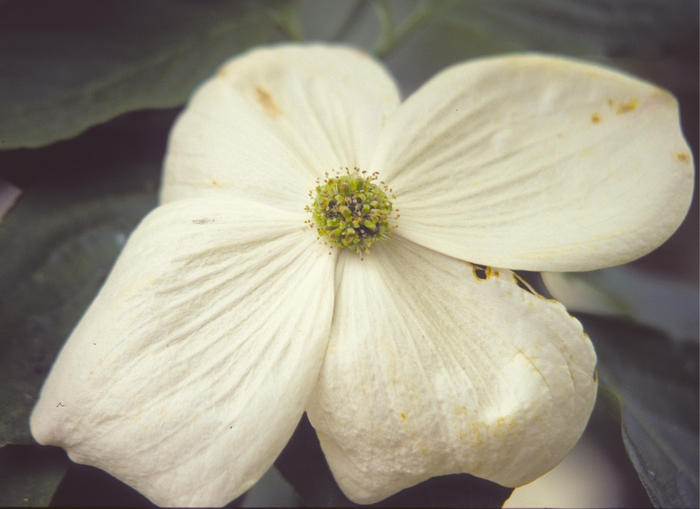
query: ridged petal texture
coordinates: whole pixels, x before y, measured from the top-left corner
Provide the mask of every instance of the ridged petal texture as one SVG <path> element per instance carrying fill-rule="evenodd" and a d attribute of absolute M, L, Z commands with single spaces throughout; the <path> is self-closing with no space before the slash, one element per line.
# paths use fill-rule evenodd
<path fill-rule="evenodd" d="M 331 257 L 315 243 L 315 237 L 303 228 L 303 216 L 280 218 L 279 211 L 251 202 L 234 204 L 188 200 L 160 207 L 150 214 L 132 235 L 105 285 L 67 342 L 52 369 L 31 418 L 31 431 L 39 443 L 64 447 L 74 461 L 100 467 L 143 493 L 157 504 L 172 506 L 222 506 L 253 485 L 277 457 L 293 432 L 318 375 L 328 339 L 333 302 L 333 279 Z"/>
<path fill-rule="evenodd" d="M 637 258 L 657 247 L 673 233 L 686 215 L 692 196 L 694 172 L 691 152 L 682 136 L 676 101 L 670 94 L 648 83 L 605 68 L 565 59 L 533 55 L 515 55 L 474 61 L 448 68 L 424 85 L 388 119 L 370 170 L 378 170 L 398 195 L 394 205 L 401 210 L 401 235 L 425 246 L 473 263 L 535 271 L 582 271 L 622 264 Z"/>
<path fill-rule="evenodd" d="M 240 196 L 301 213 L 308 202 L 308 192 L 325 173 L 347 167 L 368 167 L 386 116 L 398 107 L 401 98 L 392 78 L 380 64 L 360 51 L 343 47 L 282 45 L 253 51 L 224 65 L 213 78 L 201 86 L 172 131 L 164 171 L 161 198 L 163 202 L 198 196 L 235 198 Z"/>
<path fill-rule="evenodd" d="M 465 472 L 509 486 L 526 484 L 554 467 L 565 457 L 583 432 L 596 398 L 595 353 L 579 322 L 569 315 L 561 304 L 520 289 L 512 272 L 503 269 L 479 270 L 474 266 L 398 238 L 391 243 L 378 245 L 364 260 L 342 253 L 337 270 L 338 287 L 330 342 L 319 381 L 306 410 L 337 481 L 349 499 L 369 504 L 435 475 Z"/>

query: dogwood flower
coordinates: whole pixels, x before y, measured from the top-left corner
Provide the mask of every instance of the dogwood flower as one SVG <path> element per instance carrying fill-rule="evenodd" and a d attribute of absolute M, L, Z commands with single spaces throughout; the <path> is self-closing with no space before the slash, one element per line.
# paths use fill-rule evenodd
<path fill-rule="evenodd" d="M 306 410 L 337 482 L 351 500 L 369 504 L 433 476 L 465 472 L 511 487 L 528 483 L 558 464 L 575 444 L 587 423 L 596 395 L 595 352 L 579 323 L 559 304 L 523 289 L 512 270 L 583 271 L 624 263 L 656 248 L 676 229 L 687 211 L 692 191 L 693 163 L 680 131 L 676 102 L 668 93 L 629 76 L 586 63 L 538 55 L 517 55 L 478 60 L 445 69 L 401 105 L 397 87 L 381 64 L 355 49 L 320 45 L 284 45 L 251 51 L 230 61 L 197 90 L 172 131 L 165 163 L 160 204 L 134 231 L 101 291 L 73 332 L 53 366 L 30 420 L 37 442 L 65 447 L 73 461 L 98 466 L 163 505 L 222 505 L 244 492 L 262 476 L 283 448 Z"/>

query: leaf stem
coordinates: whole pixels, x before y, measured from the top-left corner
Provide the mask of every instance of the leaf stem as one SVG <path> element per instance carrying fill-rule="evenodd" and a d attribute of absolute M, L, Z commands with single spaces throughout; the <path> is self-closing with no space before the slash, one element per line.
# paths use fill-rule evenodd
<path fill-rule="evenodd" d="M 278 28 L 292 41 L 304 41 L 305 39 L 297 13 L 296 2 L 292 2 L 280 10 L 275 10 L 270 13 L 276 23 Z"/>
<path fill-rule="evenodd" d="M 373 50 L 374 55 L 378 58 L 384 58 L 397 48 L 410 35 L 430 20 L 434 13 L 431 5 L 432 3 L 428 1 L 422 1 L 414 10 L 409 17 L 405 20 L 397 27 L 395 25 L 388 0 L 375 0 L 374 5 L 382 30 L 381 35 Z"/>
<path fill-rule="evenodd" d="M 357 0 L 354 5 L 351 11 L 346 18 L 341 26 L 331 38 L 332 41 L 341 41 L 347 36 L 350 30 L 358 21 L 368 4 L 367 0 Z"/>

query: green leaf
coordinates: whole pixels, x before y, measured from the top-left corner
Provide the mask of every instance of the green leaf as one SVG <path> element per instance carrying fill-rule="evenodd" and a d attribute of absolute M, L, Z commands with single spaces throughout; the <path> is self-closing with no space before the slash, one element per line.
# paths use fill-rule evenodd
<path fill-rule="evenodd" d="M 313 507 L 461 507 L 465 508 L 480 507 L 501 507 L 514 490 L 467 474 L 459 474 L 434 477 L 422 483 L 404 490 L 378 503 L 364 506 L 353 503 L 344 495 L 335 481 L 325 459 L 315 432 L 305 414 L 291 439 L 276 461 L 275 466 L 296 491 L 305 505 Z"/>
<path fill-rule="evenodd" d="M 633 2 L 622 2 L 615 0 L 471 0 L 467 2 L 458 2 L 442 20 L 443 24 L 461 26 L 470 31 L 484 32 L 498 39 L 508 41 L 520 49 L 561 53 L 582 56 L 620 57 L 658 55 L 695 37 L 697 29 L 698 5 L 697 0 L 676 0 L 672 2 L 660 2 L 656 0 L 637 0 Z M 436 3 L 449 5 L 455 2 L 442 0 Z"/>
<path fill-rule="evenodd" d="M 655 330 L 616 318 L 606 318 L 590 315 L 578 316 L 594 343 L 599 360 L 598 369 L 602 390 L 615 397 L 619 403 L 623 437 L 628 454 L 654 504 L 660 507 L 697 507 L 699 502 L 698 487 L 699 465 L 698 410 L 698 343 L 674 342 Z"/>
<path fill-rule="evenodd" d="M 56 507 L 130 507 L 153 508 L 158 507 L 140 493 L 109 474 L 97 468 L 86 465 L 70 463 L 63 479 L 55 491 L 51 500 L 51 506 Z"/>
<path fill-rule="evenodd" d="M 275 25 L 271 10 L 283 2 L 276 0 L 254 2 L 225 0 L 192 1 L 186 0 L 55 0 L 48 2 L 37 0 L 9 0 L 0 5 L 0 148 L 35 147 L 75 136 L 89 127 L 128 111 L 146 108 L 165 108 L 183 104 L 197 85 L 214 72 L 223 61 L 251 46 L 267 41 Z"/>
<path fill-rule="evenodd" d="M 63 478 L 70 462 L 63 450 L 51 447 L 43 447 L 36 445 L 6 445 L 0 449 L 0 507 L 27 507 L 48 506 L 57 487 Z"/>
<path fill-rule="evenodd" d="M 25 192 L 0 225 L 0 310 L 0 411 L 0 443 L 33 444 L 28 427 L 28 418 L 42 383 L 59 349 L 101 285 L 127 236 L 144 215 L 156 205 L 155 184 L 158 177 L 168 123 L 158 124 L 158 142 L 153 154 L 140 148 L 134 141 L 126 152 L 121 144 L 131 141 L 128 132 L 135 138 L 149 139 L 149 129 L 134 131 L 131 122 L 121 119 L 73 140 L 40 150 L 0 153 L 0 168 L 23 166 L 23 162 L 34 169 L 33 180 L 27 180 Z M 54 171 L 54 164 L 66 169 L 62 174 Z"/>
<path fill-rule="evenodd" d="M 544 273 L 543 278 L 548 289 L 555 299 L 564 304 L 571 312 L 578 311 L 602 315 L 617 315 L 664 331 L 672 338 L 683 340 L 693 338 L 697 341 L 700 324 L 697 311 L 700 307 L 697 285 L 688 281 L 666 278 L 660 275 L 636 269 L 628 264 L 595 271 L 575 273 Z"/>
<path fill-rule="evenodd" d="M 268 470 L 243 497 L 242 503 L 242 507 L 300 507 L 300 502 L 299 497 L 291 486 L 273 465 Z"/>
<path fill-rule="evenodd" d="M 418 30 L 387 58 L 387 63 L 401 84 L 403 92 L 408 95 L 436 73 L 449 65 L 475 58 L 521 51 L 538 51 L 555 53 L 595 60 L 617 65 L 634 63 L 643 70 L 650 66 L 648 59 L 674 55 L 685 46 L 696 47 L 698 5 L 695 0 L 679 0 L 671 3 L 652 0 L 638 0 L 634 2 L 622 2 L 615 0 L 433 0 L 422 3 L 430 12 L 429 22 Z M 688 73 L 683 73 L 679 82 L 688 84 Z M 663 67 L 665 74 L 675 75 Z"/>

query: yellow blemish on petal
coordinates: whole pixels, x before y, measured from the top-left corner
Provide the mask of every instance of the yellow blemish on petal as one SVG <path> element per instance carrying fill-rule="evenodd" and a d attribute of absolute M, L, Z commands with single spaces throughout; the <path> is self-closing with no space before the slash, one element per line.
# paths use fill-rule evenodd
<path fill-rule="evenodd" d="M 626 103 L 622 103 L 617 107 L 616 112 L 618 114 L 623 114 L 635 110 L 638 104 L 638 100 L 634 100 Z"/>
<path fill-rule="evenodd" d="M 400 413 L 401 418 L 403 419 L 407 418 L 406 417 L 404 413 Z"/>
<path fill-rule="evenodd" d="M 597 114 L 593 114 L 591 118 L 592 123 L 599 123 L 600 121 L 601 120 L 599 115 Z"/>
<path fill-rule="evenodd" d="M 490 425 L 491 433 L 494 438 L 503 438 L 512 435 L 515 424 L 513 417 L 499 417 Z"/>
<path fill-rule="evenodd" d="M 681 162 L 688 163 L 690 160 L 690 155 L 687 153 L 677 153 L 676 155 L 676 159 Z"/>
<path fill-rule="evenodd" d="M 270 92 L 260 86 L 256 86 L 255 89 L 257 102 L 262 106 L 264 110 L 268 115 L 272 117 L 276 117 L 282 114 L 282 110 L 273 98 Z"/>
<path fill-rule="evenodd" d="M 479 427 L 476 423 L 472 423 L 471 425 L 474 432 L 475 442 L 477 445 L 481 445 L 483 442 L 481 436 L 481 431 Z M 483 427 L 483 422 L 482 425 Z"/>

